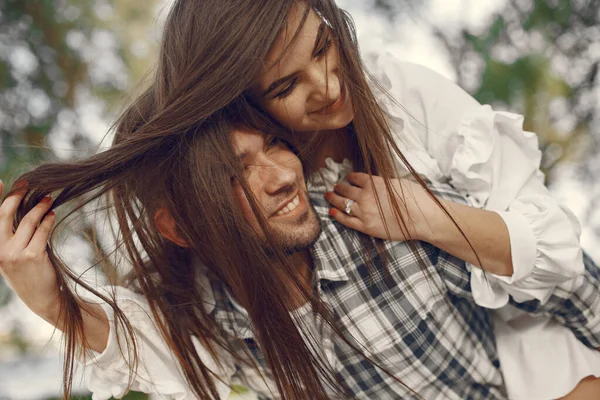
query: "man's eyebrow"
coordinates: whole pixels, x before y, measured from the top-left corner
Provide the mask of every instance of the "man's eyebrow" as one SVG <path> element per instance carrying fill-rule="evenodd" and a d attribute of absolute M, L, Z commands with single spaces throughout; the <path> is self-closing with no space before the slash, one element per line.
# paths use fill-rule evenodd
<path fill-rule="evenodd" d="M 236 163 L 240 164 L 244 164 L 243 163 L 245 160 L 251 154 L 247 151 L 245 151 L 241 153 L 235 155 L 235 159 Z"/>
<path fill-rule="evenodd" d="M 268 95 L 280 86 L 296 76 L 299 73 L 295 73 L 288 75 L 277 80 L 270 84 L 268 88 L 264 91 L 262 95 L 263 97 Z M 317 53 L 327 26 L 325 22 L 321 22 L 318 29 L 313 48 L 312 53 L 313 58 Z"/>

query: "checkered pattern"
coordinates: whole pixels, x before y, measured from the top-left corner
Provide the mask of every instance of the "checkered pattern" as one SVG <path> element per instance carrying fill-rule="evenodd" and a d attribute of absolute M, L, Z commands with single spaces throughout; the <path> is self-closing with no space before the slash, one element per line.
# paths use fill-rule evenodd
<path fill-rule="evenodd" d="M 383 242 L 385 263 L 374 249 L 370 253 L 373 263 L 367 264 L 364 257 L 364 236 L 333 221 L 328 214 L 329 207 L 320 193 L 312 193 L 311 198 L 322 221 L 323 231 L 312 250 L 315 267 L 315 287 L 323 301 L 332 309 L 343 333 L 369 356 L 425 399 L 507 399 L 496 352 L 492 322 L 488 311 L 475 305 L 470 289 L 469 273 L 464 262 L 424 242 Z M 600 310 L 599 274 L 596 266 L 586 257 L 587 274 L 569 287 L 559 288 L 546 305 L 534 301 L 515 305 L 534 314 L 551 315 L 572 329 L 581 341 L 591 346 L 599 347 L 600 331 L 598 317 L 592 310 Z M 331 333 L 321 329 L 319 344 L 335 371 L 338 379 L 354 399 L 414 399 L 418 397 Z M 264 359 L 255 343 L 246 315 L 228 299 L 226 292 L 214 285 L 217 302 L 216 318 L 224 329 L 245 342 L 263 366 Z M 448 186 L 434 189 L 440 197 L 464 203 L 464 199 Z M 311 312 L 300 318 L 310 318 Z M 303 323 L 315 325 L 314 320 Z M 244 375 L 244 366 L 238 371 Z"/>
<path fill-rule="evenodd" d="M 590 257 L 584 252 L 583 257 L 585 269 L 585 273 L 572 280 L 562 284 L 557 287 L 547 304 L 542 305 L 537 300 L 524 303 L 510 302 L 516 307 L 535 315 L 541 315 L 553 317 L 559 323 L 569 328 L 581 342 L 591 348 L 600 349 L 600 269 Z"/>

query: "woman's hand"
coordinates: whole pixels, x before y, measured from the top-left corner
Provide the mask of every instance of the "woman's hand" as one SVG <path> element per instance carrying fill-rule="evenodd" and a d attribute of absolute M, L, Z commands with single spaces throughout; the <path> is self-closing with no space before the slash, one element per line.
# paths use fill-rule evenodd
<path fill-rule="evenodd" d="M 46 249 L 47 242 L 56 217 L 53 211 L 49 211 L 52 205 L 51 197 L 46 197 L 29 212 L 22 220 L 15 232 L 13 232 L 13 221 L 18 207 L 25 195 L 26 190 L 21 189 L 7 197 L 0 206 L 0 272 L 15 292 L 28 307 L 35 313 L 48 320 L 54 318 L 59 306 L 59 290 L 56 272 L 49 259 Z M 0 181 L 0 197 L 4 185 Z"/>
<path fill-rule="evenodd" d="M 350 184 L 337 184 L 332 192 L 325 193 L 325 198 L 335 207 L 330 210 L 330 214 L 339 222 L 348 227 L 368 235 L 383 239 L 399 241 L 420 239 L 419 224 L 416 218 L 422 216 L 422 209 L 418 205 L 433 203 L 423 188 L 419 185 L 408 180 L 400 179 L 389 180 L 393 190 L 392 194 L 397 199 L 402 219 L 407 227 L 402 227 L 395 214 L 383 178 L 374 175 L 372 185 L 369 175 L 364 173 L 351 173 L 346 178 Z M 345 211 L 349 200 L 353 201 L 350 208 L 350 216 Z M 382 209 L 380 214 L 377 203 L 376 194 L 377 193 Z M 387 224 L 389 235 L 386 231 L 384 220 Z"/>

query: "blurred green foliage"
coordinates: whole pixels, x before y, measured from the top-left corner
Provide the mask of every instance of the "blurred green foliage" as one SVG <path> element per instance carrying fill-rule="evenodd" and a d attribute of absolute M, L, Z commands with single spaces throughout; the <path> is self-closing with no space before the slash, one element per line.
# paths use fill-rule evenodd
<path fill-rule="evenodd" d="M 148 399 L 148 395 L 143 393 L 135 392 L 130 392 L 121 399 L 126 400 L 144 400 Z M 73 396 L 73 399 L 84 400 L 92 400 L 92 395 L 87 395 L 89 396 Z M 50 398 L 46 400 L 62 400 L 62 398 L 55 397 L 57 398 Z"/>
<path fill-rule="evenodd" d="M 148 64 L 153 45 L 148 39 L 155 13 L 156 0 L 5 0 L 0 3 L 0 177 L 6 181 L 25 168 L 37 163 L 50 154 L 44 148 L 49 134 L 54 130 L 69 131 L 71 146 L 81 152 L 89 149 L 91 143 L 80 123 L 77 109 L 80 96 L 88 92 L 106 101 L 120 101 L 121 95 L 130 88 L 130 83 L 138 80 L 142 72 L 139 66 Z"/>
<path fill-rule="evenodd" d="M 87 79 L 88 64 L 81 54 L 70 43 L 69 36 L 77 32 L 89 38 L 95 25 L 94 2 L 45 0 L 37 1 L 6 0 L 0 3 L 0 107 L 2 117 L 0 121 L 0 140 L 2 144 L 0 159 L 0 174 L 4 179 L 40 160 L 44 153 L 45 138 L 55 125 L 58 116 L 63 112 L 74 111 L 77 88 Z"/>
<path fill-rule="evenodd" d="M 60 135 L 70 151 L 80 157 L 95 151 L 95 144 L 83 127 L 80 110 L 81 104 L 91 97 L 102 104 L 107 113 L 112 104 L 120 103 L 124 93 L 131 89 L 131 82 L 138 82 L 153 55 L 154 44 L 150 40 L 158 0 L 2 0 L 0 4 L 0 179 L 9 184 L 23 171 L 40 162 L 55 157 L 48 147 L 48 139 Z M 10 301 L 10 292 L 0 277 L 0 307 Z"/>
<path fill-rule="evenodd" d="M 578 162 L 591 159 L 598 150 L 598 137 L 592 133 L 596 131 L 598 115 L 597 99 L 594 93 L 597 88 L 597 73 L 600 60 L 600 2 L 588 0 L 574 2 L 569 0 L 509 0 L 504 7 L 485 27 L 474 32 L 467 29 L 460 30 L 459 34 L 433 29 L 448 49 L 448 53 L 457 73 L 459 83 L 473 94 L 480 102 L 522 113 L 525 117 L 525 128 L 538 134 L 544 155 L 543 168 L 551 180 L 553 169 L 562 162 Z M 585 162 L 580 165 L 585 169 Z"/>
<path fill-rule="evenodd" d="M 101 105 L 100 113 L 109 114 L 111 105 L 121 103 L 123 94 L 131 90 L 131 84 L 137 82 L 146 69 L 156 44 L 150 41 L 158 0 L 1 0 L 0 5 L 0 179 L 8 185 L 23 171 L 38 163 L 56 157 L 49 147 L 49 139 L 59 135 L 70 152 L 80 157 L 94 152 L 97 144 L 91 140 L 82 123 L 81 106 L 92 98 Z M 29 344 L 18 328 L 3 327 L 5 335 L 0 344 L 21 353 L 29 351 Z M 11 292 L 0 276 L 0 308 L 11 300 Z M 93 225 L 88 225 L 81 228 L 88 236 L 93 236 Z"/>

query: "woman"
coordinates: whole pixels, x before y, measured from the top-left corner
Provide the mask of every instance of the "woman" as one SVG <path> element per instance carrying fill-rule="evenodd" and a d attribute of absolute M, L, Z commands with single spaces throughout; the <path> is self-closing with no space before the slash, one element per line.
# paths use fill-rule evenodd
<path fill-rule="evenodd" d="M 390 190 L 389 182 L 376 178 L 371 182 L 365 174 L 348 174 L 349 183 L 332 186 L 349 173 L 357 151 L 354 134 L 363 141 L 358 117 L 350 124 L 358 107 L 352 107 L 351 85 L 359 86 L 343 71 L 354 71 L 344 58 L 344 39 L 335 34 L 341 30 L 313 13 L 303 14 L 297 7 L 290 15 L 290 34 L 283 33 L 271 48 L 257 86 L 251 90 L 251 98 L 280 123 L 297 132 L 296 139 L 315 148 L 304 160 L 309 166 L 325 167 L 321 172 L 330 179 L 319 180 L 329 191 L 325 196 L 333 205 L 332 216 L 347 226 L 376 237 L 396 240 L 421 239 L 473 264 L 471 285 L 476 302 L 482 306 L 499 310 L 495 329 L 510 399 L 555 398 L 568 394 L 579 381 L 591 375 L 600 376 L 600 355 L 577 341 L 574 335 L 553 321 L 526 317 L 508 305 L 510 299 L 519 302 L 530 300 L 546 301 L 556 286 L 578 275 L 583 267 L 578 241 L 579 223 L 569 210 L 561 207 L 550 196 L 539 168 L 541 157 L 535 134 L 523 131 L 521 116 L 493 111 L 487 106 L 481 106 L 461 89 L 424 68 L 399 63 L 391 55 L 372 55 L 366 64 L 374 76 L 374 96 L 388 117 L 390 137 L 386 144 L 391 147 L 398 146 L 403 153 L 391 153 L 400 176 L 408 176 L 411 168 L 432 185 L 448 182 L 462 193 L 474 209 L 444 202 L 445 211 L 422 195 L 424 188 L 401 179 L 391 181 L 395 193 L 408 194 L 400 197 L 408 212 L 403 215 L 393 199 L 384 194 Z M 569 361 L 568 374 L 555 374 L 548 366 Z M 368 151 L 357 167 L 370 172 Z M 384 166 L 376 166 L 376 171 L 385 171 Z M 526 356 L 519 348 L 529 349 Z M 340 55 L 330 49 L 340 48 Z M 408 214 L 409 223 L 401 218 Z"/>
<path fill-rule="evenodd" d="M 257 3 L 249 0 L 236 2 L 176 1 L 167 23 L 155 84 L 121 122 L 117 144 L 110 151 L 71 167 L 70 183 L 57 175 L 65 170 L 46 168 L 26 177 L 30 188 L 39 188 L 20 211 L 20 218 L 47 192 L 68 188 L 53 203 L 57 205 L 109 183 L 114 187 L 124 236 L 128 238 L 127 219 L 138 221 L 135 207 L 126 202 L 135 191 L 127 186 L 123 169 L 135 166 L 140 156 L 177 143 L 179 137 L 218 117 L 241 114 L 245 122 L 262 131 L 278 131 L 280 124 L 296 133 L 290 139 L 299 146 L 306 165 L 314 171 L 329 164 L 334 171 L 341 168 L 326 160 L 351 160 L 356 170 L 379 174 L 384 180 L 374 180 L 389 192 L 415 192 L 415 196 L 391 196 L 388 206 L 399 221 L 389 224 L 384 236 L 424 239 L 458 257 L 505 278 L 486 279 L 478 269 L 473 269 L 473 291 L 482 305 L 498 307 L 507 303 L 509 294 L 543 300 L 557 284 L 582 272 L 577 234 L 571 219 L 547 195 L 538 173 L 539 154 L 531 136 L 520 135 L 520 127 L 510 115 L 493 113 L 454 89 L 452 95 L 459 95 L 433 109 L 431 99 L 408 85 L 414 103 L 396 99 L 409 109 L 404 111 L 384 91 L 393 91 L 397 79 L 431 74 L 417 67 L 404 66 L 396 70 L 395 61 L 385 57 L 374 60 L 372 70 L 379 83 L 371 90 L 364 76 L 348 21 L 331 1 Z M 190 349 L 190 343 L 175 334 L 185 328 L 171 319 L 160 327 L 165 336 L 183 341 L 171 344 L 185 367 L 183 372 L 199 395 L 208 395 L 209 373 Z M 414 199 L 425 200 L 422 176 L 432 183 L 448 180 L 478 207 L 486 206 L 503 214 L 443 203 L 450 218 L 438 218 L 435 198 L 428 204 L 415 204 Z M 64 322 L 70 353 L 81 342 L 82 322 L 74 296 L 62 285 L 61 299 L 67 313 Z M 153 314 L 171 315 L 170 303 L 155 299 L 158 288 L 150 281 L 142 282 L 142 291 L 150 300 Z M 211 350 L 211 340 L 226 346 L 203 318 L 189 317 L 202 343 Z M 333 203 L 358 217 L 370 206 L 357 199 L 359 204 L 348 207 L 349 187 L 338 188 L 344 198 L 328 195 Z M 507 150 L 519 155 L 527 169 L 507 179 L 501 166 Z M 163 198 L 177 226 L 185 225 L 184 214 Z M 555 237 L 555 230 L 562 233 L 556 240 L 566 252 L 558 256 L 553 253 L 554 243 L 539 238 Z M 537 212 L 531 193 L 543 193 L 544 213 Z M 280 392 L 302 393 L 301 385 L 293 381 L 290 387 L 280 386 Z M 359 229 L 358 221 L 333 212 L 337 219 Z M 131 247 L 130 253 L 141 277 L 143 262 Z M 429 75 L 419 85 L 435 85 L 439 78 Z M 411 173 L 421 186 L 406 180 L 391 180 Z M 529 277 L 545 274 L 545 288 Z M 426 116 L 445 110 L 437 124 Z M 552 216 L 553 224 L 540 223 L 540 214 Z M 242 276 L 229 276 L 227 281 L 244 285 Z M 160 270 L 161 256 L 152 257 L 152 267 Z M 292 376 L 291 367 L 281 364 L 283 376 Z M 278 336 L 265 332 L 275 349 Z M 68 275 L 68 268 L 60 267 L 59 281 Z M 416 173 L 397 148 L 404 150 Z M 470 152 L 483 157 L 467 159 Z M 464 113 L 474 112 L 459 124 Z M 446 234 L 431 238 L 431 232 Z M 112 188 L 103 186 L 101 193 Z"/>
<path fill-rule="evenodd" d="M 573 335 L 543 320 L 531 321 L 506 305 L 511 298 L 519 302 L 530 300 L 546 301 L 556 286 L 580 274 L 583 267 L 578 239 L 580 225 L 570 211 L 560 207 L 545 188 L 539 167 L 541 156 L 535 135 L 522 130 L 522 118 L 513 114 L 493 112 L 488 106 L 482 106 L 457 87 L 424 68 L 398 63 L 391 55 L 374 55 L 365 61 L 374 76 L 373 93 L 379 106 L 387 114 L 389 127 L 377 120 L 363 125 L 366 112 L 359 116 L 358 110 L 367 111 L 371 117 L 378 115 L 377 107 L 363 98 L 356 99 L 354 93 L 368 92 L 363 83 L 355 81 L 360 69 L 346 52 L 352 48 L 343 34 L 342 23 L 327 15 L 323 20 L 308 8 L 292 8 L 289 27 L 272 45 L 257 85 L 251 88 L 249 97 L 281 124 L 297 133 L 295 138 L 311 149 L 303 161 L 316 169 L 326 166 L 327 197 L 334 207 L 332 216 L 349 227 L 380 238 L 424 240 L 472 264 L 472 290 L 478 305 L 496 309 L 503 307 L 497 318 L 519 321 L 516 325 L 497 320 L 501 360 L 507 365 L 520 365 L 521 369 L 509 368 L 504 372 L 511 398 L 550 398 L 565 395 L 584 377 L 600 374 L 599 355 L 582 346 Z M 381 144 L 366 143 L 378 134 L 386 140 L 385 145 L 395 150 L 397 145 L 403 152 L 390 151 L 400 177 L 415 172 L 433 185 L 448 181 L 465 196 L 473 208 L 443 203 L 451 218 L 421 194 L 424 188 L 404 180 L 375 179 L 373 187 L 362 175 L 349 175 L 351 185 L 338 185 L 333 193 L 333 185 L 347 173 L 353 161 L 358 170 L 390 177 L 382 155 L 372 151 Z M 521 374 L 522 370 L 540 371 L 534 366 L 551 365 L 566 359 L 572 360 L 567 375 Z M 520 347 L 535 348 L 539 358 L 532 368 L 522 367 L 533 359 L 515 350 Z M 384 199 L 382 214 L 379 194 L 392 190 L 409 196 L 399 196 L 404 204 L 396 204 L 396 198 Z M 564 351 L 554 354 L 544 349 L 558 347 Z M 413 210 L 418 202 L 418 212 L 402 213 L 402 209 Z"/>

